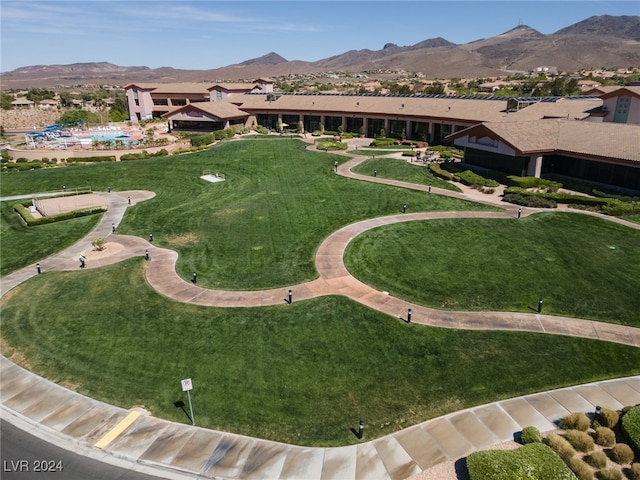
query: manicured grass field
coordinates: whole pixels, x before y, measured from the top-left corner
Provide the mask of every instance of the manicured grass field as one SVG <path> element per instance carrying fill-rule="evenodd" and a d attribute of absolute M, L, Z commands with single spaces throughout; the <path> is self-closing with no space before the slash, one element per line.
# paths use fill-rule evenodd
<path fill-rule="evenodd" d="M 544 313 L 594 319 L 640 327 L 640 231 L 586 215 L 559 213 L 542 213 L 518 220 L 457 219 L 406 223 L 379 228 L 357 237 L 347 248 L 345 262 L 350 272 L 366 283 L 397 296 L 425 305 L 448 310 L 501 310 L 531 312 L 530 307 L 536 308 L 539 297 L 543 298 Z"/>
<path fill-rule="evenodd" d="M 413 164 L 404 160 L 385 158 L 372 158 L 362 163 L 353 169 L 353 172 L 366 175 L 374 176 L 374 170 L 378 177 L 408 182 L 423 185 L 429 185 L 440 188 L 456 191 L 461 191 L 456 186 L 441 179 L 433 175 L 425 165 Z"/>
<path fill-rule="evenodd" d="M 0 258 L 0 275 L 5 275 L 30 264 L 34 264 L 51 255 L 71 245 L 87 234 L 94 228 L 101 217 L 101 214 L 67 220 L 67 221 L 31 227 L 27 227 L 13 211 L 12 205 L 17 202 L 0 202 L 0 235 L 1 239 Z"/>
<path fill-rule="evenodd" d="M 136 189 L 152 190 L 158 194 L 155 198 L 130 208 L 118 229 L 118 233 L 135 235 L 147 239 L 152 232 L 156 245 L 179 251 L 178 272 L 186 280 L 197 270 L 199 284 L 206 287 L 230 289 L 261 289 L 294 284 L 317 277 L 313 263 L 315 250 L 324 238 L 344 225 L 363 219 L 400 212 L 403 204 L 408 204 L 411 211 L 491 209 L 485 206 L 450 198 L 427 195 L 421 192 L 348 179 L 334 174 L 334 161 L 345 162 L 345 157 L 308 151 L 300 140 L 286 138 L 265 138 L 235 142 L 224 142 L 210 150 L 184 156 L 24 172 L 2 175 L 2 195 L 59 189 L 62 184 L 70 187 L 90 185 L 94 190 L 106 190 L 109 185 L 113 191 Z M 199 179 L 204 169 L 226 174 L 226 182 L 213 184 Z"/>
<path fill-rule="evenodd" d="M 186 398 L 179 383 L 182 378 L 193 378 L 192 397 L 196 423 L 201 426 L 303 445 L 338 445 L 358 443 L 351 430 L 363 418 L 368 440 L 430 418 L 477 404 L 561 386 L 640 373 L 640 349 L 598 341 L 549 335 L 508 332 L 446 330 L 408 324 L 340 297 L 328 297 L 276 307 L 221 309 L 179 304 L 156 294 L 143 278 L 144 259 L 132 259 L 115 266 L 79 272 L 47 272 L 36 276 L 2 299 L 2 335 L 10 346 L 4 352 L 9 358 L 18 351 L 35 371 L 53 380 L 76 386 L 79 392 L 121 406 L 143 405 L 158 416 L 189 423 L 183 412 L 172 403 Z"/>

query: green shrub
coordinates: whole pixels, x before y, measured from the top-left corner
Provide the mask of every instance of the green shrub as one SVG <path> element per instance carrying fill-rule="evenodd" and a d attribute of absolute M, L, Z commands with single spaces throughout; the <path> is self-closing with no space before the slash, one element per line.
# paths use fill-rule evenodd
<path fill-rule="evenodd" d="M 179 149 L 173 152 L 173 155 L 177 155 L 185 153 L 189 153 L 208 149 L 210 147 L 207 145 L 201 145 L 203 146 L 195 147 L 190 147 Z"/>
<path fill-rule="evenodd" d="M 488 178 L 485 178 L 485 186 L 494 188 L 499 186 L 501 184 L 496 180 Z"/>
<path fill-rule="evenodd" d="M 7 170 L 22 171 L 37 169 L 43 168 L 45 166 L 40 162 L 16 162 L 15 163 L 9 162 L 7 163 L 3 163 L 3 168 Z"/>
<path fill-rule="evenodd" d="M 593 480 L 593 476 L 591 468 L 582 460 L 578 457 L 573 457 L 566 460 L 567 465 L 576 476 L 580 480 Z"/>
<path fill-rule="evenodd" d="M 596 444 L 600 446 L 607 447 L 612 447 L 616 443 L 616 439 L 615 434 L 610 428 L 601 426 L 595 429 L 594 438 Z"/>
<path fill-rule="evenodd" d="M 330 151 L 345 150 L 348 148 L 347 143 L 337 142 L 330 138 L 323 139 L 318 139 L 316 145 L 318 150 Z"/>
<path fill-rule="evenodd" d="M 13 205 L 13 209 L 20 215 L 28 226 L 34 226 L 47 224 L 79 217 L 96 214 L 97 213 L 102 213 L 107 210 L 106 207 L 97 207 L 74 211 L 43 217 L 36 218 L 32 216 L 30 210 L 26 206 L 31 204 L 31 200 L 29 200 L 24 202 L 24 204 L 19 203 Z"/>
<path fill-rule="evenodd" d="M 638 214 L 640 214 L 640 201 L 626 202 L 616 199 L 610 199 L 607 204 L 602 207 L 602 212 L 609 215 L 616 216 Z"/>
<path fill-rule="evenodd" d="M 618 412 L 610 408 L 606 407 L 602 407 L 600 414 L 597 419 L 600 425 L 605 426 L 603 427 L 613 428 L 617 425 L 619 420 L 619 416 Z"/>
<path fill-rule="evenodd" d="M 550 192 L 554 192 L 563 187 L 561 183 L 536 177 L 522 177 L 511 175 L 507 177 L 509 184 L 522 188 L 526 189 L 531 188 L 539 188 L 546 189 Z"/>
<path fill-rule="evenodd" d="M 561 435 L 552 433 L 548 435 L 545 439 L 545 443 L 561 458 L 566 461 L 573 457 L 575 453 L 573 446 L 563 437 Z"/>
<path fill-rule="evenodd" d="M 532 426 L 524 427 L 521 433 L 520 439 L 523 444 L 537 443 L 542 442 L 542 437 L 540 431 L 536 427 Z"/>
<path fill-rule="evenodd" d="M 77 158 L 74 159 L 75 162 L 88 163 L 112 162 L 113 162 L 117 161 L 114 155 L 105 155 L 103 156 L 97 156 Z"/>
<path fill-rule="evenodd" d="M 561 419 L 560 424 L 560 428 L 567 430 L 579 430 L 585 432 L 589 429 L 590 425 L 590 421 L 588 416 L 583 413 L 571 413 Z"/>
<path fill-rule="evenodd" d="M 436 176 L 445 180 L 452 181 L 456 181 L 458 177 L 454 174 L 443 169 L 439 164 L 435 163 L 430 163 L 428 169 Z"/>
<path fill-rule="evenodd" d="M 632 447 L 640 458 L 640 406 L 635 406 L 627 411 L 622 418 L 622 430 Z"/>
<path fill-rule="evenodd" d="M 640 480 L 640 463 L 633 463 L 630 468 L 629 471 L 628 476 L 630 480 Z"/>
<path fill-rule="evenodd" d="M 477 186 L 481 187 L 485 185 L 485 179 L 481 176 L 469 170 L 466 170 L 458 174 L 459 178 L 460 178 L 460 182 L 468 186 Z"/>
<path fill-rule="evenodd" d="M 594 440 L 589 434 L 584 431 L 578 430 L 572 429 L 574 430 L 567 430 L 564 435 L 566 440 L 570 443 L 575 450 L 582 452 L 588 452 L 594 449 Z"/>
<path fill-rule="evenodd" d="M 400 143 L 396 140 L 392 138 L 377 138 L 372 141 L 369 146 L 372 147 L 384 147 L 398 144 Z"/>
<path fill-rule="evenodd" d="M 145 150 L 141 152 L 126 154 L 121 155 L 120 160 L 122 161 L 142 159 L 157 157 L 164 156 L 168 156 L 168 152 L 166 149 L 162 149 L 154 153 L 150 153 Z"/>
<path fill-rule="evenodd" d="M 597 472 L 596 475 L 599 480 L 621 480 L 623 479 L 621 471 L 615 468 L 609 468 L 607 469 L 603 469 Z"/>
<path fill-rule="evenodd" d="M 593 467 L 598 468 L 602 468 L 606 466 L 607 462 L 607 457 L 605 453 L 601 451 L 597 451 L 589 454 L 584 457 L 585 462 Z"/>
<path fill-rule="evenodd" d="M 503 450 L 483 451 L 473 453 L 467 457 L 467 466 L 470 480 L 510 480 L 525 479 L 548 480 L 575 480 L 576 478 L 571 472 L 565 463 L 546 446 L 541 443 L 531 443 L 517 449 L 508 451 Z"/>
<path fill-rule="evenodd" d="M 631 463 L 634 458 L 634 453 L 632 449 L 628 445 L 621 443 L 617 443 L 609 450 L 610 458 L 615 462 L 619 464 L 624 464 Z"/>
<path fill-rule="evenodd" d="M 506 193 L 506 189 L 503 197 L 503 201 L 514 204 L 519 205 L 537 208 L 556 208 L 557 206 L 556 202 L 541 197 L 529 195 L 525 195 L 517 193 Z"/>

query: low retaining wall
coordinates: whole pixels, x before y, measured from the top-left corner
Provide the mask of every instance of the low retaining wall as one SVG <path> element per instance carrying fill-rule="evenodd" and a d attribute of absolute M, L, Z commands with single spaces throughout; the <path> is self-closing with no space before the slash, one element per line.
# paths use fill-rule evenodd
<path fill-rule="evenodd" d="M 85 149 L 87 150 L 78 149 L 17 149 L 9 147 L 7 151 L 11 160 L 15 160 L 18 158 L 25 158 L 30 161 L 35 160 L 39 160 L 46 157 L 50 159 L 55 158 L 59 160 L 74 158 L 72 159 L 85 158 L 99 156 L 116 156 L 116 161 L 120 161 L 122 155 L 146 151 L 150 153 L 155 153 L 163 149 L 167 150 L 170 153 L 176 150 L 190 147 L 190 142 L 187 140 L 178 142 L 164 146 L 144 148 L 116 150 L 104 149 Z"/>

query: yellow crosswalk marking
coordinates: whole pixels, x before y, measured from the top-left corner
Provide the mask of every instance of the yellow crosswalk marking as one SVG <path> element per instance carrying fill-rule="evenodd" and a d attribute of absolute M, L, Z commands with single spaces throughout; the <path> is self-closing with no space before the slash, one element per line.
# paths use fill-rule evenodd
<path fill-rule="evenodd" d="M 103 449 L 110 443 L 119 435 L 125 431 L 142 413 L 138 411 L 132 411 L 121 421 L 112 429 L 101 438 L 94 446 L 99 449 Z"/>

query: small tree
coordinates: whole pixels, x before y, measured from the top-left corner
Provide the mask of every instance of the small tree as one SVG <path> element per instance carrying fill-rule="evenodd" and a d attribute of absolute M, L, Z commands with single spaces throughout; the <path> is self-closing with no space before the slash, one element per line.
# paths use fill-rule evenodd
<path fill-rule="evenodd" d="M 297 129 L 300 134 L 304 133 L 304 125 L 302 121 L 299 121 L 298 124 Z"/>
<path fill-rule="evenodd" d="M 98 238 L 92 242 L 92 246 L 93 246 L 95 250 L 100 251 L 104 250 L 106 242 L 104 238 Z"/>

